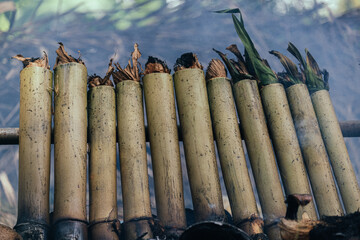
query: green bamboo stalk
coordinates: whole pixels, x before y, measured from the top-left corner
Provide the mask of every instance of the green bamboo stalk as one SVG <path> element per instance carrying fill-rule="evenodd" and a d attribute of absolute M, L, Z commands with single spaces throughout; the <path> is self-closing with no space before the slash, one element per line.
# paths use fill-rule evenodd
<path fill-rule="evenodd" d="M 260 91 L 269 130 L 276 154 L 278 164 L 286 193 L 287 195 L 296 194 L 311 194 L 310 186 L 307 175 L 295 129 L 284 87 L 279 82 L 264 86 Z M 312 220 L 316 220 L 317 216 L 314 203 L 311 202 L 302 208 L 299 208 L 298 217 L 300 220 L 305 215 Z"/>
<path fill-rule="evenodd" d="M 54 126 L 54 146 L 55 168 L 55 188 L 54 209 L 53 222 L 55 226 L 55 239 L 71 239 L 76 236 L 80 239 L 87 239 L 86 187 L 87 149 L 87 70 L 84 64 L 74 62 L 59 64 L 55 69 L 55 103 Z"/>
<path fill-rule="evenodd" d="M 126 240 L 138 239 L 141 235 L 145 239 L 152 238 L 152 232 L 147 220 L 152 217 L 150 205 L 150 200 L 148 179 L 146 145 L 143 107 L 142 88 L 139 82 L 131 80 L 125 80 L 116 84 L 117 113 L 118 129 L 118 134 L 120 158 L 120 162 L 123 202 L 124 216 L 124 232 Z M 137 221 L 131 221 L 135 219 L 144 219 Z"/>
<path fill-rule="evenodd" d="M 122 186 L 124 220 L 123 227 L 125 240 L 150 239 L 153 237 L 152 226 L 154 224 L 150 206 L 150 199 L 148 177 L 146 145 L 142 87 L 140 83 L 140 72 L 138 66 L 138 59 L 142 56 L 138 48 L 138 44 L 134 44 L 134 50 L 131 55 L 132 61 L 132 66 L 130 61 L 126 68 L 122 69 L 119 64 L 115 64 L 117 70 L 112 73 L 116 88 L 117 117 L 118 129 L 118 138 L 120 157 L 121 180 Z"/>
<path fill-rule="evenodd" d="M 318 210 L 320 216 L 327 215 L 327 216 L 342 215 L 343 211 L 337 193 L 326 151 L 314 110 L 306 84 L 296 84 L 287 88 L 286 91 L 297 134 L 310 179 Z"/>
<path fill-rule="evenodd" d="M 326 89 L 322 89 L 311 94 L 311 98 L 323 138 L 332 166 L 345 208 L 347 214 L 353 213 L 360 210 L 360 191 L 355 174 L 344 140 L 329 93 Z"/>
<path fill-rule="evenodd" d="M 286 206 L 285 208 L 284 198 L 276 165 L 275 158 L 266 124 L 265 116 L 263 110 L 256 80 L 248 80 L 244 79 L 234 84 L 233 87 L 234 95 L 239 116 L 240 122 L 244 131 L 244 137 L 258 192 L 264 218 L 266 224 L 270 224 L 282 217 L 285 215 Z M 280 235 L 279 229 L 275 226 L 266 229 L 269 239 L 279 239 Z"/>
<path fill-rule="evenodd" d="M 262 223 L 258 226 L 253 226 L 251 219 L 259 218 L 256 202 L 249 176 L 240 132 L 230 80 L 226 76 L 226 71 L 220 60 L 213 59 L 208 66 L 206 77 L 209 102 L 214 132 L 220 159 L 220 162 L 229 199 L 234 223 L 250 235 L 254 235 L 262 233 Z"/>
<path fill-rule="evenodd" d="M 301 153 L 294 126 L 292 120 L 291 115 L 283 86 L 280 84 L 276 75 L 269 66 L 266 60 L 261 58 L 245 28 L 241 13 L 239 9 L 233 9 L 229 10 L 218 11 L 231 13 L 236 31 L 239 37 L 244 45 L 245 49 L 246 62 L 243 61 L 240 53 L 236 46 L 232 45 L 228 49 L 238 56 L 240 62 L 248 68 L 250 73 L 259 80 L 262 87 L 260 94 L 264 105 L 264 109 L 268 122 L 269 131 L 272 138 L 279 168 L 284 185 L 286 194 L 289 195 L 296 193 L 311 194 L 310 187 L 308 182 L 304 165 L 302 160 Z M 314 205 L 312 202 L 304 208 L 300 208 L 300 215 L 305 214 L 312 219 L 316 219 L 317 217 Z M 240 17 L 238 19 L 233 13 L 239 13 Z M 289 148 L 284 148 L 284 145 L 289 146 Z"/>
<path fill-rule="evenodd" d="M 91 87 L 88 93 L 88 100 L 89 106 L 88 111 L 90 142 L 89 175 L 89 194 L 90 198 L 89 219 L 90 226 L 89 233 L 91 239 L 118 239 L 117 232 L 112 228 L 118 217 L 117 210 L 116 164 L 116 120 L 115 97 L 115 92 L 113 86 L 102 86 Z"/>
<path fill-rule="evenodd" d="M 195 213 L 195 219 L 197 222 L 207 220 L 223 220 L 225 216 L 219 179 L 216 161 L 214 142 L 212 130 L 210 113 L 204 73 L 199 67 L 200 65 L 197 60 L 196 55 L 190 53 L 182 55 L 177 61 L 178 65 L 175 71 L 174 78 L 177 103 L 184 145 L 187 168 Z M 187 56 L 193 61 L 193 68 L 187 68 L 190 67 L 188 63 L 181 63 L 182 59 L 186 59 Z"/>
<path fill-rule="evenodd" d="M 356 178 L 342 134 L 331 100 L 328 90 L 329 90 L 328 78 L 329 74 L 325 69 L 321 70 L 313 57 L 307 49 L 305 49 L 306 55 L 306 63 L 293 44 L 289 43 L 289 50 L 297 56 L 301 63 L 306 77 L 306 82 L 311 94 L 311 98 L 319 124 L 322 135 L 334 172 L 343 201 L 347 213 L 352 213 L 356 211 L 360 208 L 360 190 Z"/>
<path fill-rule="evenodd" d="M 20 115 L 19 138 L 19 179 L 18 202 L 18 214 L 17 223 L 15 227 L 16 231 L 25 239 L 49 239 L 49 231 L 50 227 L 49 216 L 50 166 L 51 127 L 52 77 L 52 72 L 44 67 L 34 66 L 30 66 L 23 69 L 20 74 Z"/>
<path fill-rule="evenodd" d="M 153 168 L 155 185 L 155 192 L 158 218 L 169 234 L 179 236 L 186 227 L 186 219 L 183 193 L 182 176 L 179 145 L 177 127 L 174 92 L 172 76 L 167 72 L 153 72 L 149 71 L 143 78 L 145 102 L 150 143 Z M 146 73 L 150 64 L 162 65 L 158 63 L 147 62 Z"/>

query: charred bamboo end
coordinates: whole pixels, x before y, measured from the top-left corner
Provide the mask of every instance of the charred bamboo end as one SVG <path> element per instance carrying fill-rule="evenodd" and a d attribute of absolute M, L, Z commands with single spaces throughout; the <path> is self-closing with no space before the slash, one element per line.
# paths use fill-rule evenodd
<path fill-rule="evenodd" d="M 75 220 L 63 220 L 58 222 L 53 225 L 52 236 L 53 234 L 52 239 L 88 239 L 88 225 L 86 222 Z"/>
<path fill-rule="evenodd" d="M 113 59 L 110 59 L 109 66 L 108 64 L 108 69 L 104 78 L 102 78 L 99 76 L 95 74 L 92 75 L 88 77 L 88 87 L 90 88 L 98 86 L 109 86 L 113 87 L 114 86 L 110 78 L 114 70 L 114 68 L 112 65 Z"/>
<path fill-rule="evenodd" d="M 75 58 L 68 54 L 65 50 L 64 46 L 62 42 L 59 42 L 59 47 L 56 51 L 57 55 L 56 62 L 54 66 L 54 69 L 59 65 L 68 63 L 73 62 L 79 63 L 84 65 L 86 64 L 82 61 L 80 51 L 79 52 L 79 57 L 77 58 Z"/>
<path fill-rule="evenodd" d="M 311 202 L 312 200 L 312 196 L 309 194 L 291 194 L 293 195 L 288 195 L 286 201 L 284 202 L 288 204 L 285 218 L 288 219 L 292 220 L 296 220 L 297 218 L 297 213 L 299 206 L 304 206 Z"/>
<path fill-rule="evenodd" d="M 138 44 L 136 42 L 134 45 L 134 50 L 131 55 L 131 60 L 128 61 L 128 65 L 123 69 L 120 65 L 119 63 L 115 63 L 116 70 L 112 73 L 114 82 L 116 84 L 123 81 L 128 80 L 132 80 L 138 82 L 140 82 L 140 76 L 143 74 L 141 73 L 142 69 L 141 66 L 138 60 L 141 56 L 141 54 L 138 48 Z"/>
<path fill-rule="evenodd" d="M 153 237 L 153 229 L 152 229 L 155 224 L 153 218 L 140 218 L 138 219 L 134 219 L 123 223 L 122 226 L 124 239 L 148 239 Z M 157 234 L 155 235 L 159 235 L 161 234 Z"/>
<path fill-rule="evenodd" d="M 183 69 L 194 68 L 203 69 L 203 67 L 198 60 L 197 55 L 191 52 L 187 53 L 185 53 L 181 55 L 181 57 L 177 59 L 175 64 L 174 67 L 174 71 L 176 72 Z"/>
<path fill-rule="evenodd" d="M 223 222 L 211 221 L 206 221 L 204 222 L 197 223 L 187 228 L 184 233 L 180 236 L 179 240 L 193 240 L 197 239 L 218 240 L 251 240 L 252 238 L 242 230 L 232 225 Z"/>
<path fill-rule="evenodd" d="M 40 58 L 36 58 L 30 57 L 32 58 L 26 58 L 19 54 L 11 58 L 16 59 L 22 62 L 23 64 L 23 68 L 34 67 L 40 67 L 51 70 L 50 69 L 50 67 L 47 54 L 44 50 L 44 56 Z"/>
<path fill-rule="evenodd" d="M 145 65 L 145 70 L 144 75 L 152 73 L 166 73 L 170 74 L 171 70 L 168 67 L 165 61 L 155 57 L 149 56 L 147 63 Z"/>
<path fill-rule="evenodd" d="M 37 223 L 31 222 L 25 222 L 27 223 L 23 223 L 17 224 L 14 228 L 14 229 L 22 238 L 23 239 L 42 239 L 47 240 L 45 239 L 50 239 L 50 226 L 46 224 Z M 11 239 L 17 239 L 15 238 L 8 238 Z"/>
<path fill-rule="evenodd" d="M 98 222 L 93 224 L 89 226 L 88 230 L 90 239 L 120 239 L 121 235 L 121 225 L 119 221 L 118 220 L 114 220 L 112 221 L 102 222 Z"/>
<path fill-rule="evenodd" d="M 210 79 L 217 78 L 226 78 L 227 74 L 226 68 L 225 67 L 223 63 L 218 59 L 212 59 L 210 62 L 206 72 L 206 81 L 209 81 Z"/>

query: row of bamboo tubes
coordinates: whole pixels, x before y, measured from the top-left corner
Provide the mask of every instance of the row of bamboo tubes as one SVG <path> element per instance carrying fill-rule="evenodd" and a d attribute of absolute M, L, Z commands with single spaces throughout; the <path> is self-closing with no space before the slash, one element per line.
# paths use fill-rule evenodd
<path fill-rule="evenodd" d="M 257 209 L 247 167 L 236 112 L 236 108 L 242 126 L 247 150 L 258 191 L 267 233 L 270 239 L 280 239 L 279 229 L 273 223 L 285 215 L 285 203 L 277 168 L 278 164 L 286 194 L 301 193 L 311 193 L 302 155 L 305 161 L 318 209 L 320 215 L 342 215 L 343 211 L 335 187 L 324 144 L 319 145 L 314 141 L 323 142 L 317 119 L 324 129 L 336 128 L 336 124 L 318 116 L 335 113 L 331 109 L 324 112 L 312 110 L 312 106 L 328 96 L 319 94 L 310 96 L 305 84 L 297 84 L 285 90 L 281 84 L 269 84 L 259 91 L 256 80 L 243 80 L 233 84 L 226 77 L 206 79 L 201 68 L 182 69 L 175 72 L 173 81 L 169 73 L 157 73 L 145 74 L 142 87 L 139 82 L 128 80 L 116 83 L 116 91 L 111 86 L 97 86 L 87 91 L 87 71 L 85 65 L 78 63 L 59 64 L 55 69 L 54 93 L 55 200 L 52 221 L 55 227 L 55 240 L 77 233 L 80 239 L 87 239 L 86 188 L 87 144 L 87 130 L 90 138 L 89 182 L 90 186 L 90 204 L 89 233 L 92 238 L 117 239 L 116 170 L 116 124 L 118 132 L 124 213 L 124 239 L 151 238 L 153 222 L 150 207 L 147 167 L 143 98 L 144 92 L 154 175 L 157 212 L 159 220 L 171 236 L 179 236 L 186 227 L 186 222 L 175 107 L 174 86 L 185 151 L 185 155 L 196 221 L 225 221 L 225 216 L 215 153 L 214 136 L 216 141 L 225 182 L 235 224 L 251 235 L 262 234 L 263 224 Z M 20 75 L 20 127 L 19 214 L 16 229 L 26 228 L 31 221 L 44 228 L 36 233 L 47 237 L 50 223 L 49 214 L 49 187 L 51 131 L 51 100 L 52 78 L 51 71 L 37 66 L 23 69 Z M 357 183 L 340 173 L 339 166 L 353 172 L 350 159 L 331 161 L 347 212 L 355 212 L 359 206 L 359 193 Z M 311 204 L 301 210 L 301 215 L 305 214 L 312 219 L 317 219 L 315 204 Z M 342 143 L 325 141 L 329 150 Z M 350 196 L 341 186 L 348 188 L 354 194 Z M 329 156 L 340 157 L 328 150 Z M 270 139 L 271 134 L 276 160 Z M 326 174 L 318 173 L 326 170 Z"/>

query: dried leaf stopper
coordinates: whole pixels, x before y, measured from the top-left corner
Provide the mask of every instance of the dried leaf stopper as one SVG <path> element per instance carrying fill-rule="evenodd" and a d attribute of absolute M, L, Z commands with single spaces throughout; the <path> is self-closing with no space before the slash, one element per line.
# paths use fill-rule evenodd
<path fill-rule="evenodd" d="M 113 84 L 111 80 L 110 81 L 110 76 L 111 76 L 114 70 L 114 68 L 112 65 L 113 59 L 110 59 L 110 61 L 108 65 L 108 69 L 106 74 L 104 78 L 102 78 L 96 74 L 89 76 L 88 80 L 88 84 L 89 88 L 90 88 L 102 85 L 109 86 L 113 86 Z"/>
<path fill-rule="evenodd" d="M 206 72 L 206 79 L 207 81 L 213 78 L 221 77 L 226 78 L 227 74 L 226 68 L 225 67 L 223 63 L 218 59 L 212 59 L 210 62 Z"/>
<path fill-rule="evenodd" d="M 45 51 L 43 52 L 44 56 L 40 58 L 26 58 L 19 54 L 15 56 L 11 57 L 18 60 L 22 62 L 23 64 L 23 68 L 32 67 L 42 67 L 48 69 L 50 69 L 48 58 L 48 57 Z"/>
<path fill-rule="evenodd" d="M 141 66 L 138 60 L 141 56 L 141 54 L 138 48 L 138 44 L 136 42 L 134 45 L 134 50 L 131 55 L 131 60 L 128 61 L 128 64 L 125 69 L 121 68 L 120 64 L 118 63 L 113 64 L 116 66 L 116 70 L 112 73 L 115 84 L 125 80 L 132 80 L 138 82 L 140 82 L 140 72 Z M 132 60 L 132 65 L 131 63 Z"/>
<path fill-rule="evenodd" d="M 65 64 L 71 62 L 76 62 L 85 65 L 81 58 L 81 57 L 80 53 L 79 56 L 77 59 L 68 54 L 65 50 L 64 46 L 62 42 L 59 42 L 59 47 L 56 51 L 57 55 L 56 62 L 54 66 L 54 70 L 58 65 L 63 64 Z"/>
<path fill-rule="evenodd" d="M 174 70 L 175 72 L 183 69 L 192 68 L 196 68 L 203 69 L 203 67 L 198 60 L 198 59 L 195 53 L 189 52 L 190 53 L 185 53 L 181 55 L 181 57 L 177 59 L 175 64 L 174 66 Z"/>
<path fill-rule="evenodd" d="M 165 61 L 163 61 L 155 57 L 149 56 L 147 63 L 145 65 L 145 73 L 143 74 L 158 73 L 166 73 L 170 74 L 171 71 L 168 67 Z"/>

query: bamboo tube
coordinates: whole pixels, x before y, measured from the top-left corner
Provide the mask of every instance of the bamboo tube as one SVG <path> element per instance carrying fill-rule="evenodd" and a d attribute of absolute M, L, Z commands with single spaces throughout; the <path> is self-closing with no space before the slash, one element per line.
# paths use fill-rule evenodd
<path fill-rule="evenodd" d="M 311 98 L 323 138 L 332 166 L 345 208 L 347 214 L 359 211 L 360 207 L 360 190 L 357 181 L 342 134 L 330 96 L 328 91 L 324 89 L 315 92 L 311 94 Z"/>
<path fill-rule="evenodd" d="M 262 233 L 262 223 L 258 226 L 251 227 L 251 219 L 259 218 L 256 202 L 249 176 L 240 132 L 230 80 L 226 78 L 226 71 L 220 60 L 213 59 L 210 63 L 208 67 L 206 76 L 209 101 L 214 132 L 215 137 L 220 158 L 220 162 L 229 199 L 234 223 L 251 235 Z M 211 76 L 209 72 L 217 66 L 220 66 L 220 73 L 215 74 L 215 76 Z M 224 77 L 215 77 L 222 75 Z"/>
<path fill-rule="evenodd" d="M 25 239 L 49 239 L 49 205 L 50 171 L 51 123 L 52 118 L 51 114 L 52 88 L 52 72 L 46 68 L 34 66 L 25 68 L 20 72 L 20 117 L 19 140 L 19 179 L 18 202 L 18 218 L 15 228 L 20 235 Z"/>
<path fill-rule="evenodd" d="M 313 191 L 320 216 L 327 215 L 327 216 L 342 215 L 343 211 L 337 193 L 334 180 L 332 176 L 331 168 L 328 160 L 325 147 L 321 135 L 315 113 L 313 108 L 308 90 L 305 84 L 296 84 L 287 88 L 286 91 L 297 134 L 302 151 L 304 160 L 306 164 Z"/>
<path fill-rule="evenodd" d="M 258 192 L 264 218 L 266 224 L 271 226 L 266 229 L 269 239 L 279 239 L 280 235 L 279 229 L 272 224 L 285 215 L 286 208 L 284 202 L 284 198 L 276 165 L 275 159 L 267 128 L 256 80 L 241 80 L 234 84 L 233 89 L 237 108 L 240 120 L 240 123 L 243 127 L 244 133 L 244 137 Z"/>
<path fill-rule="evenodd" d="M 135 43 L 129 64 L 123 70 L 119 64 L 115 64 L 117 70 L 112 73 L 114 81 L 116 85 L 117 120 L 118 126 L 117 130 L 120 155 L 120 164 L 122 188 L 124 220 L 123 227 L 125 240 L 145 239 L 149 239 L 153 237 L 152 227 L 154 223 L 151 212 L 147 164 L 146 141 L 145 134 L 142 87 L 140 83 L 140 72 L 138 66 L 138 59 L 142 56 L 138 48 L 138 44 Z"/>
<path fill-rule="evenodd" d="M 113 86 L 103 86 L 92 87 L 88 93 L 88 100 L 89 106 L 88 111 L 90 142 L 89 177 L 89 184 L 90 188 L 89 193 L 90 198 L 89 221 L 90 225 L 89 232 L 91 239 L 99 239 L 100 235 L 102 239 L 118 239 L 117 233 L 113 228 L 113 222 L 117 220 L 117 198 L 116 175 L 116 121 L 115 98 L 115 92 Z M 98 225 L 105 225 L 101 227 Z"/>
<path fill-rule="evenodd" d="M 132 80 L 128 80 L 117 83 L 116 88 L 117 110 L 118 132 L 120 159 L 122 190 L 124 214 L 124 232 L 126 240 L 135 240 L 142 236 L 146 239 L 152 238 L 152 232 L 148 222 L 152 216 L 150 207 L 150 203 L 148 179 L 146 151 L 145 133 L 143 109 L 142 89 L 140 83 Z"/>
<path fill-rule="evenodd" d="M 285 189 L 286 195 L 299 194 L 311 194 L 310 187 L 300 148 L 286 95 L 283 85 L 279 83 L 275 83 L 264 86 L 260 91 L 269 130 L 273 142 L 278 164 Z M 317 216 L 314 203 L 311 202 L 302 208 L 299 208 L 299 218 L 300 220 L 305 213 L 311 220 L 316 220 Z"/>
<path fill-rule="evenodd" d="M 176 96 L 185 151 L 186 162 L 195 214 L 195 219 L 197 222 L 207 220 L 223 220 L 225 216 L 216 160 L 214 142 L 211 123 L 210 111 L 208 101 L 204 72 L 198 68 L 176 70 L 174 77 Z M 195 64 L 198 64 L 196 56 L 191 53 L 182 55 L 182 59 L 184 55 L 190 55 L 195 58 Z"/>
<path fill-rule="evenodd" d="M 145 102 L 150 143 L 155 186 L 155 193 L 157 209 L 157 215 L 161 223 L 170 234 L 180 235 L 186 227 L 186 221 L 182 180 L 182 175 L 177 127 L 176 116 L 174 93 L 172 76 L 168 73 L 170 70 L 166 72 L 155 72 L 146 74 L 143 78 Z M 150 57 L 146 67 L 145 73 L 154 60 Z"/>
<path fill-rule="evenodd" d="M 54 131 L 55 182 L 55 187 L 54 210 L 53 220 L 55 227 L 55 239 L 71 239 L 76 236 L 79 239 L 87 239 L 86 189 L 87 142 L 87 70 L 85 65 L 75 62 L 60 64 L 55 68 L 55 100 Z"/>

